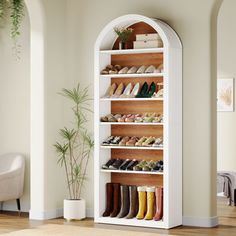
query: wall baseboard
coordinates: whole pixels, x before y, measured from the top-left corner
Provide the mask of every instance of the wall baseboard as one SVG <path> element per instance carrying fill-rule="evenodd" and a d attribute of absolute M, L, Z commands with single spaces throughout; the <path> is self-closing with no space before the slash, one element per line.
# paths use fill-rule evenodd
<path fill-rule="evenodd" d="M 63 208 L 58 208 L 60 209 L 55 209 L 47 211 L 41 212 L 32 211 L 30 210 L 29 218 L 32 220 L 47 220 L 56 218 L 64 216 L 63 215 Z M 87 208 L 86 211 L 86 216 L 92 218 L 94 214 L 93 213 L 93 209 Z"/>
<path fill-rule="evenodd" d="M 213 217 L 203 218 L 193 217 L 183 216 L 183 225 L 186 226 L 203 227 L 214 227 L 218 225 L 218 218 L 217 216 Z"/>

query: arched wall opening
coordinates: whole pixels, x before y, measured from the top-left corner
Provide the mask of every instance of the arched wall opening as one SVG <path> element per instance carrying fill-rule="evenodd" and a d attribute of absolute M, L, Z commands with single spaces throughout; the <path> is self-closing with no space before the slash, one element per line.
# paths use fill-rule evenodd
<path fill-rule="evenodd" d="M 45 108 L 44 99 L 45 95 L 44 86 L 44 77 L 45 73 L 44 68 L 44 39 L 45 35 L 44 20 L 44 15 L 43 8 L 39 0 L 33 1 L 29 0 L 25 0 L 25 2 L 28 12 L 30 20 L 30 71 L 30 78 L 31 83 L 30 88 L 30 97 L 31 101 L 30 108 L 30 121 L 31 125 L 30 138 L 30 152 L 31 156 L 30 177 L 30 219 L 41 219 L 43 216 L 37 213 L 39 212 L 43 212 L 45 204 L 44 199 L 45 182 L 44 165 L 45 164 L 44 159 L 45 154 L 44 151 L 44 130 Z"/>

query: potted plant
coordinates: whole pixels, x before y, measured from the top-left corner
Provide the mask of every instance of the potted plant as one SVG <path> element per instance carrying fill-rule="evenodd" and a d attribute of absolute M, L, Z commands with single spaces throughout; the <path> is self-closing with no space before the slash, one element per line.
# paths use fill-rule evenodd
<path fill-rule="evenodd" d="M 132 28 L 116 27 L 115 26 L 114 31 L 117 35 L 120 41 L 119 42 L 119 49 L 127 49 L 127 44 L 126 44 L 128 40 L 129 37 L 133 31 L 133 29 Z"/>
<path fill-rule="evenodd" d="M 20 35 L 20 30 L 21 24 L 23 20 L 25 10 L 24 1 L 25 0 L 0 0 L 0 22 L 4 20 L 5 20 L 6 17 L 10 18 L 11 22 L 11 30 L 10 35 L 13 41 L 13 48 L 16 58 L 19 59 L 20 49 L 21 47 L 17 42 Z M 9 11 L 10 9 L 10 13 Z"/>
<path fill-rule="evenodd" d="M 72 109 L 74 120 L 73 124 L 74 128 L 69 128 L 65 127 L 61 129 L 59 133 L 61 137 L 61 141 L 56 143 L 54 146 L 58 155 L 58 162 L 65 170 L 65 175 L 69 194 L 69 198 L 64 200 L 64 218 L 68 220 L 75 219 L 81 220 L 86 217 L 86 205 L 85 200 L 81 198 L 81 194 L 84 183 L 86 179 L 86 174 L 89 160 L 93 149 L 94 143 L 90 135 L 87 130 L 86 126 L 87 122 L 87 117 L 88 113 L 92 112 L 89 108 L 88 102 L 91 100 L 88 95 L 88 88 L 82 89 L 78 83 L 78 86 L 72 90 L 66 89 L 62 89 L 61 95 L 71 101 L 73 105 Z"/>

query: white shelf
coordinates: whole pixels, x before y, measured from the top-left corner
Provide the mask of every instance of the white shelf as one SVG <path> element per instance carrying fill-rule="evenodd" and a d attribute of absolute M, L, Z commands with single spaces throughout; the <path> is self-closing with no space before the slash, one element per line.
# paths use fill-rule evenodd
<path fill-rule="evenodd" d="M 163 123 L 153 123 L 149 122 L 151 123 L 137 122 L 100 122 L 100 125 L 140 125 L 155 126 L 162 126 L 165 124 Z"/>
<path fill-rule="evenodd" d="M 100 101 L 163 101 L 163 98 L 100 98 Z"/>
<path fill-rule="evenodd" d="M 136 74 L 114 74 L 100 75 L 101 78 L 135 78 L 146 77 L 144 78 L 149 77 L 163 77 L 164 75 L 164 73 L 144 73 L 140 74 L 134 73 Z"/>
<path fill-rule="evenodd" d="M 145 48 L 141 49 L 131 49 L 115 50 L 100 50 L 100 53 L 103 54 L 115 55 L 124 54 L 131 54 L 148 53 L 163 53 L 164 51 L 164 49 L 162 48 Z"/>
<path fill-rule="evenodd" d="M 128 149 L 143 150 L 163 150 L 163 147 L 148 147 L 132 146 L 124 146 L 108 145 L 106 146 L 104 145 L 99 146 L 103 149 Z"/>
<path fill-rule="evenodd" d="M 163 172 L 157 172 L 159 171 L 154 172 L 148 171 L 134 171 L 124 170 L 126 171 L 122 170 L 116 170 L 102 169 L 99 171 L 106 173 L 117 173 L 132 174 L 141 174 L 156 175 L 163 175 Z"/>
<path fill-rule="evenodd" d="M 166 227 L 163 221 L 145 220 L 137 220 L 136 218 L 130 219 L 120 218 L 114 217 L 116 218 L 108 217 L 100 217 L 96 219 L 96 222 L 100 223 L 113 224 L 123 225 L 136 226 L 143 227 L 160 228 L 166 228 Z"/>

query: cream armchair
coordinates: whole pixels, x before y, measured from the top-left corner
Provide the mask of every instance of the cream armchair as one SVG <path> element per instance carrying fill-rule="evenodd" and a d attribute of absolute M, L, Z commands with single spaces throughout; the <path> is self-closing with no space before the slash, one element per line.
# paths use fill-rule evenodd
<path fill-rule="evenodd" d="M 20 198 L 23 194 L 24 179 L 25 161 L 24 157 L 20 154 L 15 153 L 11 153 L 11 154 L 0 155 L 0 202 L 2 202 L 10 200 L 16 200 L 17 202 L 17 206 L 19 213 L 21 209 L 20 204 Z"/>

